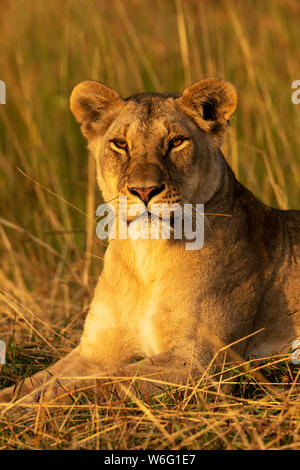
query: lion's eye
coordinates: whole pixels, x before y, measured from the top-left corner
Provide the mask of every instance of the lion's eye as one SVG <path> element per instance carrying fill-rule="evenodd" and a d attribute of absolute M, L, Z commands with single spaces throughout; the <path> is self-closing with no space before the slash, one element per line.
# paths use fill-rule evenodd
<path fill-rule="evenodd" d="M 171 148 L 178 147 L 186 140 L 185 138 L 177 137 L 172 139 L 171 138 L 170 145 Z"/>
<path fill-rule="evenodd" d="M 117 148 L 124 149 L 124 150 L 127 149 L 127 145 L 126 141 L 118 140 L 114 140 L 112 141 L 111 141 Z"/>

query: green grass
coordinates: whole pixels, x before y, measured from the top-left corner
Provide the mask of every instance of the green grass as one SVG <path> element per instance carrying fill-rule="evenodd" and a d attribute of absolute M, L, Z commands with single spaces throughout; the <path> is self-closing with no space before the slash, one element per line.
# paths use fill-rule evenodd
<path fill-rule="evenodd" d="M 199 79 L 216 76 L 232 81 L 239 91 L 239 106 L 224 141 L 223 150 L 238 178 L 264 202 L 278 208 L 300 208 L 300 132 L 300 107 L 291 103 L 291 83 L 299 77 L 299 4 L 293 0 L 265 2 L 258 0 L 229 1 L 171 0 L 64 0 L 7 0 L 0 3 L 0 78 L 7 84 L 7 105 L 0 105 L 0 170 L 1 198 L 0 227 L 0 338 L 9 342 L 8 354 L 9 362 L 1 371 L 1 387 L 17 381 L 24 373 L 30 374 L 63 356 L 78 342 L 86 313 L 102 263 L 105 248 L 94 235 L 94 209 L 101 201 L 101 194 L 93 188 L 94 168 L 87 155 L 86 144 L 69 109 L 69 97 L 72 89 L 80 80 L 95 79 L 117 89 L 124 97 L 140 91 L 180 91 Z M 22 417 L 6 414 L 0 418 L 0 449 L 35 448 L 87 448 L 116 449 L 157 448 L 222 449 L 299 448 L 299 399 L 295 390 L 299 369 L 283 359 L 272 366 L 272 359 L 262 366 L 262 372 L 274 386 L 258 384 L 252 374 L 253 365 L 238 378 L 233 398 L 218 396 L 211 401 L 200 386 L 188 403 L 185 394 L 172 392 L 146 404 L 151 413 L 147 415 L 137 403 L 107 403 L 102 406 L 89 403 L 66 411 L 28 409 Z"/>
<path fill-rule="evenodd" d="M 140 396 L 138 400 L 126 401 L 108 397 L 107 401 L 95 402 L 81 393 L 76 404 L 60 406 L 46 404 L 39 406 L 24 405 L 22 409 L 14 408 L 0 416 L 0 449 L 104 449 L 108 450 L 123 449 L 127 450 L 154 449 L 232 449 L 299 449 L 299 385 L 299 368 L 291 364 L 285 355 L 259 361 L 253 361 L 234 367 L 230 381 L 234 386 L 230 394 L 211 392 L 205 380 L 188 386 L 170 390 L 155 397 L 146 397 Z M 10 385 L 25 375 L 31 375 L 58 358 L 53 354 L 36 338 L 32 338 L 31 345 L 16 347 L 11 341 L 8 350 L 8 364 L 3 366 L 0 385 Z M 53 336 L 52 344 L 60 350 L 60 344 Z M 257 377 L 258 368 L 263 375 Z"/>

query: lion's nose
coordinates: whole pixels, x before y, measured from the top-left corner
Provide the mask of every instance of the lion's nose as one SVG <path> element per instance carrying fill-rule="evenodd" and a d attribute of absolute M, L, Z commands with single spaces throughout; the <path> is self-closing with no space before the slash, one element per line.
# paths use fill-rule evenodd
<path fill-rule="evenodd" d="M 163 184 L 162 186 L 138 187 L 128 187 L 129 192 L 134 195 L 139 197 L 144 203 L 146 207 L 149 202 L 155 195 L 159 194 L 165 189 L 165 185 Z"/>

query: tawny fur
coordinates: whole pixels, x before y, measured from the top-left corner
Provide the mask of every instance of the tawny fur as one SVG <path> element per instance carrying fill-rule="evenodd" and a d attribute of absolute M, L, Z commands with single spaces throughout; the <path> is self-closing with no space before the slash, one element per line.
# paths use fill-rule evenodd
<path fill-rule="evenodd" d="M 260 333 L 239 342 L 232 349 L 232 354 L 245 359 L 252 355 L 258 357 L 286 351 L 300 332 L 300 212 L 275 210 L 263 204 L 235 179 L 220 150 L 222 136 L 236 107 L 237 95 L 232 84 L 218 79 L 207 79 L 196 83 L 181 95 L 152 93 L 139 94 L 124 100 L 113 90 L 97 82 L 82 82 L 72 91 L 71 108 L 89 143 L 89 150 L 95 155 L 99 187 L 105 200 L 117 205 L 117 196 L 128 196 L 128 206 L 141 201 L 127 187 L 164 186 L 164 190 L 149 202 L 149 212 L 153 203 L 205 203 L 205 241 L 202 250 L 189 251 L 185 249 L 185 240 L 111 240 L 105 255 L 104 265 L 79 345 L 71 354 L 48 369 L 25 381 L 21 388 L 13 387 L 0 392 L 0 402 L 8 401 L 17 395 L 27 401 L 39 400 L 43 388 L 44 399 L 49 400 L 81 386 L 95 386 L 99 395 L 113 390 L 106 377 L 123 377 L 127 388 L 131 381 L 126 378 L 148 376 L 159 381 L 141 380 L 138 385 L 146 393 L 155 393 L 161 388 L 160 380 L 175 383 L 183 382 L 203 371 L 219 349 L 263 328 Z M 178 148 L 170 148 L 170 140 L 179 136 L 186 138 Z M 114 139 L 126 141 L 128 149 L 119 149 L 113 144 Z M 113 391 L 124 395 L 124 387 L 118 384 Z M 42 386 L 50 380 L 50 386 Z"/>

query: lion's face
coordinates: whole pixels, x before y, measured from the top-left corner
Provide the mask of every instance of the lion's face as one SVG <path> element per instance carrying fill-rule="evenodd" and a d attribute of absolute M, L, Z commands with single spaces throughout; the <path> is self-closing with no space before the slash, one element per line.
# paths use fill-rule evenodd
<path fill-rule="evenodd" d="M 236 106 L 236 92 L 232 85 L 221 80 L 209 79 L 202 81 L 186 90 L 182 96 L 165 93 L 144 93 L 122 100 L 116 92 L 97 82 L 83 82 L 74 89 L 71 99 L 71 108 L 78 121 L 82 123 L 82 130 L 89 142 L 89 147 L 96 159 L 99 185 L 105 200 L 111 203 L 118 200 L 118 196 L 127 196 L 127 206 L 143 202 L 150 213 L 152 204 L 164 204 L 205 203 L 211 198 L 221 183 L 221 160 L 218 153 L 221 137 Z"/>
<path fill-rule="evenodd" d="M 192 120 L 182 112 L 175 98 L 162 98 L 145 95 L 139 97 L 139 100 L 132 99 L 126 102 L 118 115 L 103 136 L 99 136 L 90 145 L 97 161 L 99 185 L 106 200 L 111 200 L 117 196 L 126 196 L 128 205 L 143 201 L 151 212 L 151 204 L 169 204 L 190 202 L 198 188 L 205 198 L 207 192 L 204 185 L 199 188 L 200 181 L 209 175 L 210 166 L 213 159 L 210 138 Z"/>

